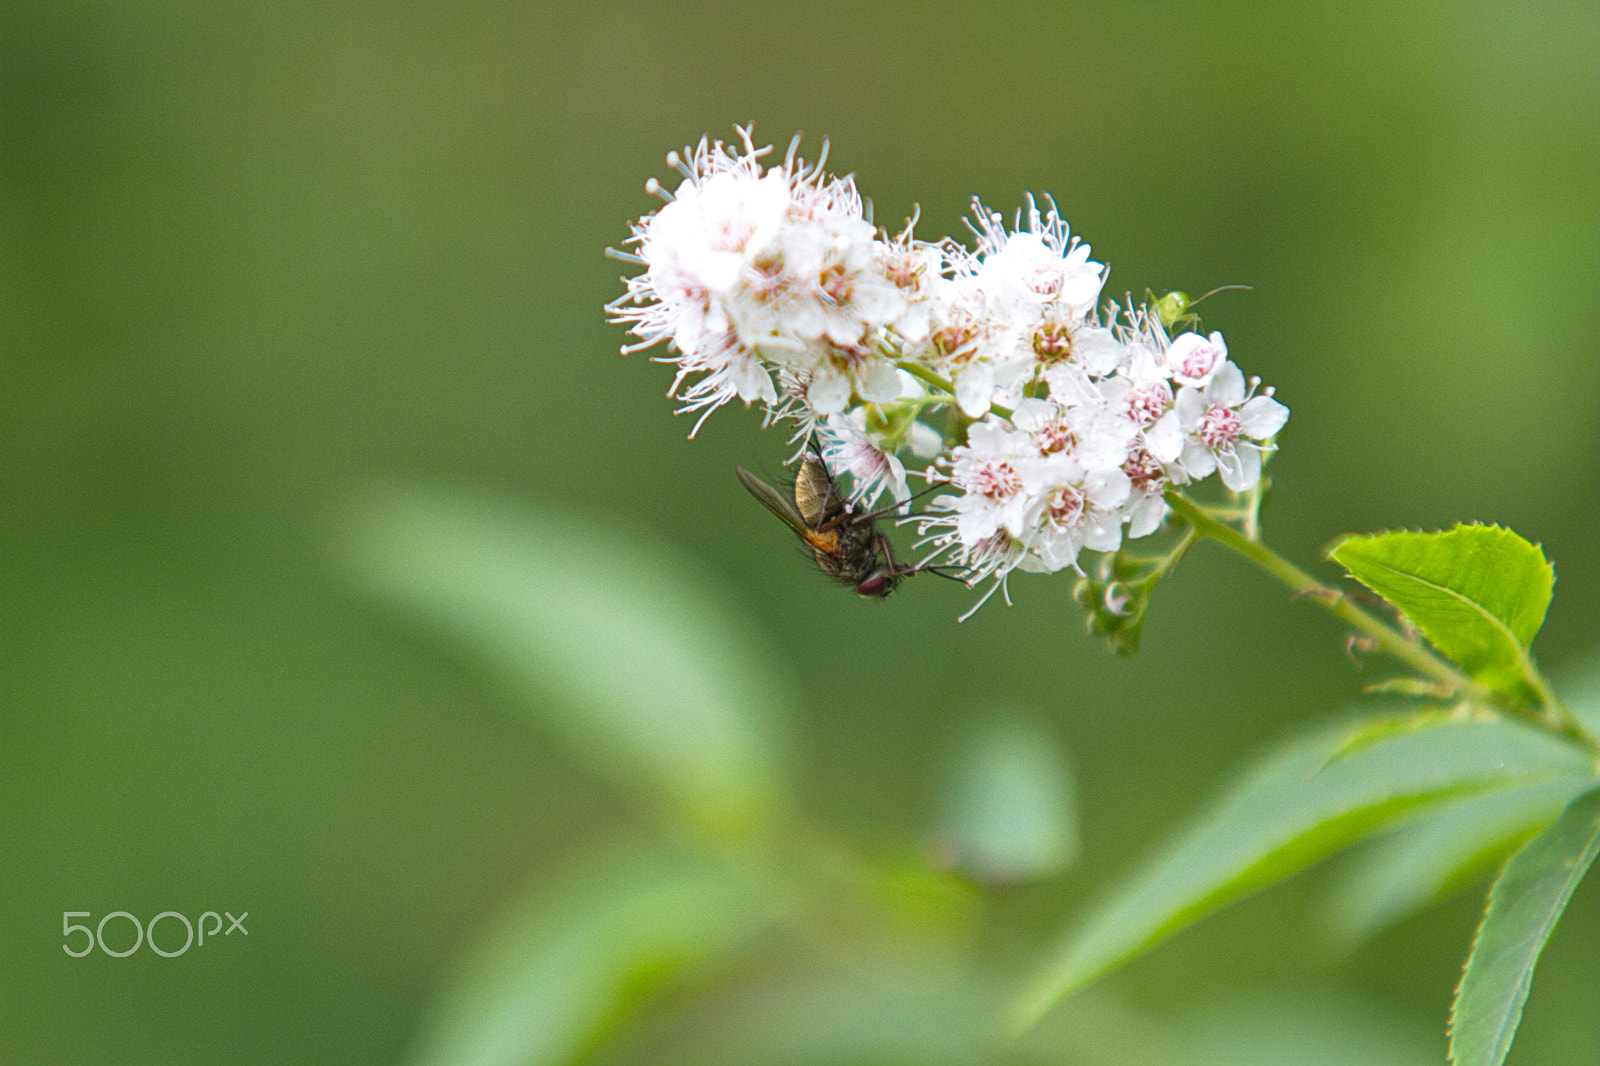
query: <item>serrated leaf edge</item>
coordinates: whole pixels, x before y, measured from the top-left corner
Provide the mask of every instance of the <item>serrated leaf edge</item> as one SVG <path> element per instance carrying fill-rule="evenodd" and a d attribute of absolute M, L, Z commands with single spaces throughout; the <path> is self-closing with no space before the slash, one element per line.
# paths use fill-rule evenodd
<path fill-rule="evenodd" d="M 1407 534 L 1430 536 L 1443 536 L 1465 529 L 1481 529 L 1512 535 L 1535 549 L 1547 568 L 1551 565 L 1542 548 L 1543 544 L 1529 541 L 1514 530 L 1496 523 L 1459 523 L 1447 530 L 1402 529 L 1360 534 L 1346 534 L 1325 548 L 1325 557 L 1344 568 L 1348 576 L 1390 604 L 1408 623 L 1417 627 L 1440 654 L 1463 669 L 1468 669 L 1445 652 L 1407 612 L 1359 577 L 1336 553 L 1349 542 L 1356 541 L 1375 541 L 1388 536 Z M 1529 645 L 1524 645 L 1506 623 L 1481 605 L 1450 588 L 1395 568 L 1378 560 L 1363 560 L 1374 567 L 1425 587 L 1442 591 L 1491 621 L 1496 629 L 1509 641 L 1516 653 L 1516 665 L 1521 678 L 1537 692 L 1541 692 L 1540 676 L 1532 658 Z"/>
<path fill-rule="evenodd" d="M 1483 916 L 1474 934 L 1473 943 L 1454 993 L 1447 1031 L 1450 1038 L 1448 1061 L 1454 1066 L 1501 1066 L 1510 1050 L 1532 982 L 1535 967 L 1543 948 L 1543 944 L 1523 973 L 1515 1003 L 1507 1016 L 1509 1024 L 1495 1055 L 1490 1059 L 1479 1062 L 1463 1063 L 1456 1051 L 1455 1036 L 1462 993 L 1482 943 L 1484 926 L 1497 901 L 1497 893 L 1507 872 L 1526 849 L 1559 824 L 1567 816 L 1564 811 L 1557 821 L 1532 838 L 1508 858 L 1487 895 Z M 1600 853 L 1600 835 L 1591 838 L 1580 853 L 1568 886 L 1545 931 L 1545 944 L 1557 924 L 1577 886 Z M 1569 806 L 1569 810 L 1600 790 L 1591 789 L 1576 797 Z"/>

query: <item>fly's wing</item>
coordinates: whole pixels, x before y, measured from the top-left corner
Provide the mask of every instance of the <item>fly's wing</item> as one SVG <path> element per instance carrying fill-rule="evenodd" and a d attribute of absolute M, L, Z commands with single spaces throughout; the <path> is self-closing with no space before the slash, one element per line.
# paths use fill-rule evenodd
<path fill-rule="evenodd" d="M 802 461 L 795 485 L 795 499 L 801 516 L 812 530 L 821 529 L 839 516 L 844 510 L 844 505 L 820 456 L 808 455 Z"/>
<path fill-rule="evenodd" d="M 810 544 L 814 543 L 816 536 L 815 531 L 806 525 L 800 516 L 778 491 L 743 468 L 736 466 L 735 471 L 741 483 L 761 504 Z"/>

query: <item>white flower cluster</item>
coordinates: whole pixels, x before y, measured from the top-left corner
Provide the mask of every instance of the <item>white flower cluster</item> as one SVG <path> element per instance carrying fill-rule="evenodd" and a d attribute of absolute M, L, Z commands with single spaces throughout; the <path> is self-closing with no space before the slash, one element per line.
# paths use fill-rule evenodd
<path fill-rule="evenodd" d="M 857 500 L 910 497 L 901 453 L 925 460 L 926 476 L 960 492 L 936 496 L 918 522 L 937 553 L 975 580 L 992 576 L 998 588 L 1012 569 L 1052 571 L 1073 567 L 1081 550 L 1111 551 L 1158 528 L 1165 512 L 1164 491 L 1217 473 L 1229 490 L 1246 491 L 1258 484 L 1263 455 L 1289 412 L 1231 362 L 1221 333 L 1170 335 L 1153 309 L 1098 303 L 1107 273 L 1055 212 L 1032 203 L 1009 229 L 1001 216 L 975 204 L 975 248 L 916 240 L 911 225 L 892 238 L 873 227 L 852 177 L 834 177 L 788 152 L 781 164 L 766 168 L 746 129 L 738 146 L 707 141 L 667 159 L 685 178 L 673 193 L 649 184 L 667 203 L 633 224 L 631 260 L 645 267 L 607 311 L 639 339 L 624 352 L 666 342 L 678 371 L 670 392 L 703 418 L 735 397 L 795 423 L 796 439 L 817 436 L 833 474 L 850 473 Z"/>

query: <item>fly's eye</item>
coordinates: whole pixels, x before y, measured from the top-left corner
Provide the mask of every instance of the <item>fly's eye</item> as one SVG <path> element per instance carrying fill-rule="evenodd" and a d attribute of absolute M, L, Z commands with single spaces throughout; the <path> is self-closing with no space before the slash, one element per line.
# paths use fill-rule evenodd
<path fill-rule="evenodd" d="M 873 597 L 886 595 L 890 587 L 890 577 L 885 571 L 878 570 L 859 583 L 856 590 L 859 595 L 865 597 Z"/>

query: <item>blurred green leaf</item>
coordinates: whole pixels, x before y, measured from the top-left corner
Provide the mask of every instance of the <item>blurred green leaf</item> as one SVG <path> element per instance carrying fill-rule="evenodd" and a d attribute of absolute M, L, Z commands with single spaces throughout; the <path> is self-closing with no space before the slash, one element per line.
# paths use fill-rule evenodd
<path fill-rule="evenodd" d="M 1592 766 L 1574 777 L 1503 790 L 1472 798 L 1399 829 L 1354 858 L 1325 898 L 1319 929 L 1331 954 L 1344 954 L 1381 929 L 1440 900 L 1487 875 L 1533 835 L 1549 826 L 1578 794 L 1593 785 Z M 1578 665 L 1555 674 L 1557 686 L 1576 718 L 1592 732 L 1600 731 L 1600 655 L 1592 651 Z M 1435 711 L 1376 721 L 1350 742 L 1347 751 L 1394 733 L 1441 724 L 1446 712 Z"/>
<path fill-rule="evenodd" d="M 1441 723 L 1434 728 L 1398 734 L 1335 760 L 1347 742 L 1345 729 L 1296 740 L 1253 772 L 1053 953 L 1014 1003 L 1013 1022 L 1022 1028 L 1032 1024 L 1053 1004 L 1123 962 L 1237 898 L 1296 873 L 1350 843 L 1442 801 L 1499 788 L 1585 772 L 1586 760 L 1569 746 L 1508 721 Z"/>
<path fill-rule="evenodd" d="M 930 864 L 924 849 L 903 848 L 856 857 L 848 867 L 836 868 L 860 892 L 881 932 L 907 943 L 948 944 L 968 941 L 984 917 L 984 902 L 979 888 L 969 880 L 953 872 Z"/>
<path fill-rule="evenodd" d="M 1187 1066 L 1436 1066 L 1438 1059 L 1437 1033 L 1431 1026 L 1412 1022 L 1380 1003 L 1358 999 L 1333 988 L 1276 983 L 1270 986 L 1245 986 L 1203 993 L 1200 1003 L 1182 1005 L 1170 1021 L 1191 1051 Z"/>
<path fill-rule="evenodd" d="M 1497 791 L 1473 798 L 1400 829 L 1360 856 L 1342 875 L 1325 900 L 1319 928 L 1331 952 L 1345 954 L 1382 929 L 1441 900 L 1485 876 L 1528 839 L 1550 825 L 1582 790 L 1592 784 L 1592 778 L 1577 777 Z"/>
<path fill-rule="evenodd" d="M 1591 735 L 1600 735 L 1600 649 L 1591 648 L 1579 658 L 1577 667 L 1566 669 L 1555 675 L 1556 686 L 1575 717 Z"/>
<path fill-rule="evenodd" d="M 808 967 L 755 976 L 734 987 L 716 989 L 714 1008 L 694 1016 L 687 1027 L 675 1018 L 669 1042 L 650 1032 L 636 1033 L 631 1045 L 608 1061 L 669 1066 L 727 1063 L 742 1066 L 814 1066 L 818 1064 L 889 1066 L 987 1066 L 994 1061 L 994 987 L 950 967 L 911 957 L 868 954 L 850 959 L 850 966 Z"/>
<path fill-rule="evenodd" d="M 1432 643 L 1486 687 L 1524 699 L 1537 688 L 1527 650 L 1543 622 L 1551 597 L 1555 573 L 1540 549 L 1509 530 L 1496 526 L 1462 525 L 1443 533 L 1404 532 L 1345 537 L 1329 551 L 1330 557 L 1345 567 L 1357 580 L 1395 605 Z"/>
<path fill-rule="evenodd" d="M 1056 1064 L 1063 1066 L 1128 1066 L 1131 1062 L 1144 1066 L 1196 1066 L 1193 1045 L 1186 1033 L 1178 1033 L 1167 1018 L 1132 1002 L 1107 986 L 1086 989 L 1020 1037 L 1013 1046 L 1017 1058 L 1001 1060 L 1008 1064 L 1015 1061 L 1033 1066 Z"/>
<path fill-rule="evenodd" d="M 408 1061 L 413 1066 L 551 1066 L 578 1061 L 626 1023 L 628 1010 L 646 996 L 715 959 L 760 928 L 764 918 L 743 889 L 711 867 L 674 856 L 638 851 L 575 871 L 557 892 L 537 892 L 486 928 L 433 1001 Z"/>
<path fill-rule="evenodd" d="M 341 500 L 333 541 L 341 570 L 360 592 L 459 647 L 502 684 L 530 715 L 627 790 L 658 788 L 699 831 L 719 836 L 746 834 L 767 822 L 782 801 L 791 715 L 797 703 L 790 685 L 748 637 L 749 626 L 679 559 L 641 534 L 548 502 L 530 506 L 499 495 L 395 482 L 368 485 Z"/>
<path fill-rule="evenodd" d="M 1430 729 L 1463 719 L 1457 709 L 1430 705 L 1417 709 L 1409 708 L 1401 712 L 1370 717 L 1347 731 L 1343 745 L 1333 755 L 1333 759 L 1341 759 L 1376 743 L 1407 733 Z"/>
<path fill-rule="evenodd" d="M 1592 790 L 1575 800 L 1554 824 L 1513 856 L 1489 892 L 1489 902 L 1457 990 L 1451 1017 L 1450 1059 L 1458 1066 L 1499 1066 L 1510 1049 L 1531 984 L 1537 960 L 1579 882 L 1600 851 L 1600 789 Z"/>
<path fill-rule="evenodd" d="M 1046 723 L 1037 717 L 1005 712 L 982 717 L 958 737 L 946 757 L 937 843 L 952 850 L 955 863 L 981 881 L 1007 884 L 1048 877 L 1061 871 L 1076 858 L 1079 845 L 1075 781 L 1065 749 Z"/>

